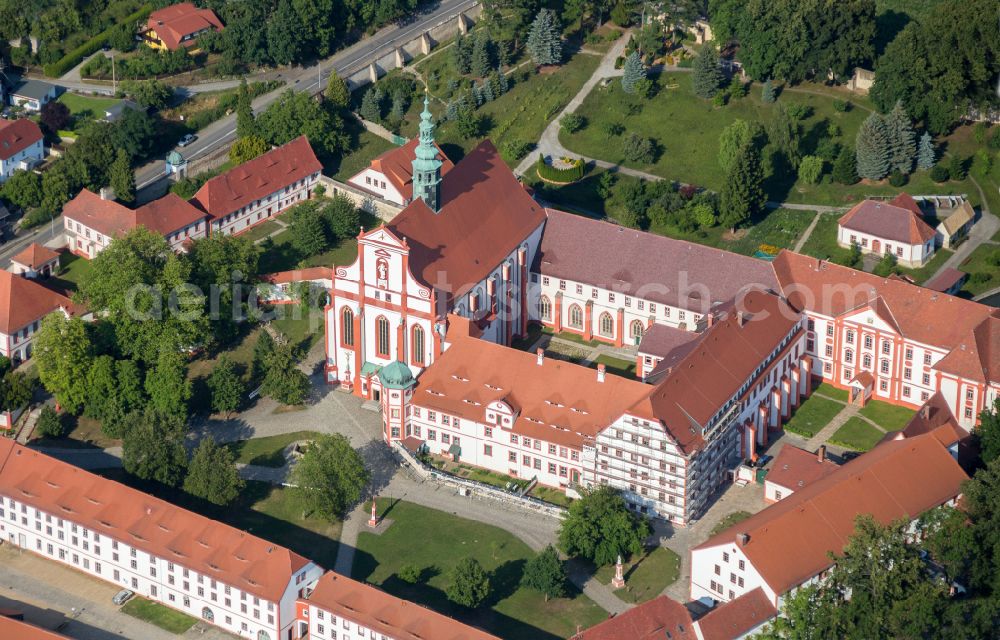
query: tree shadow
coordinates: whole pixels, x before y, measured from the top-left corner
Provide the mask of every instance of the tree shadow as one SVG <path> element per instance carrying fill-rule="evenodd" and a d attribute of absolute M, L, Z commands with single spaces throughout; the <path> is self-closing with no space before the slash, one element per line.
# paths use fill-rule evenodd
<path fill-rule="evenodd" d="M 907 14 L 893 10 L 888 10 L 876 16 L 875 25 L 876 30 L 875 45 L 875 58 L 881 56 L 887 46 L 907 25 L 911 21 L 911 17 Z"/>
<path fill-rule="evenodd" d="M 763 188 L 767 196 L 768 200 L 780 202 L 786 200 L 794 185 L 797 180 L 797 173 L 782 153 L 775 152 L 771 154 L 771 174 L 764 179 Z M 765 149 L 763 153 L 768 153 L 769 149 Z"/>

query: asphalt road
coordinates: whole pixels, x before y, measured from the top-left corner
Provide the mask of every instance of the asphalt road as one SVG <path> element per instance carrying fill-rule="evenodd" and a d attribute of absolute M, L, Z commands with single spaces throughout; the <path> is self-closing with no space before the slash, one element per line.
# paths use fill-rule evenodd
<path fill-rule="evenodd" d="M 259 113 L 275 101 L 287 88 L 314 93 L 322 91 L 332 68 L 345 77 L 363 68 L 375 60 L 391 52 L 398 43 L 405 43 L 440 23 L 455 19 L 458 14 L 467 10 L 478 4 L 478 0 L 442 0 L 431 11 L 417 16 L 415 20 L 402 26 L 390 25 L 321 62 L 319 66 L 295 67 L 281 73 L 280 79 L 286 81 L 286 85 L 275 91 L 257 98 L 253 104 L 254 112 Z M 188 161 L 204 156 L 232 142 L 235 137 L 235 115 L 231 115 L 213 123 L 200 131 L 195 142 L 182 149 L 178 149 Z M 156 160 L 138 169 L 136 173 L 137 190 L 148 187 L 165 178 L 165 160 Z"/>
<path fill-rule="evenodd" d="M 52 222 L 12 238 L 12 231 L 8 228 L 4 236 L 7 240 L 0 247 L 0 268 L 6 268 L 9 264 L 10 259 L 33 242 L 43 245 L 58 235 L 63 234 L 63 219 L 61 215 Z"/>

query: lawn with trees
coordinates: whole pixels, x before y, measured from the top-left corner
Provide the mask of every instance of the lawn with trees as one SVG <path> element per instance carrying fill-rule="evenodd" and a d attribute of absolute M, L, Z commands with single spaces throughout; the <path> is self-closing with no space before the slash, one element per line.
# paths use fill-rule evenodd
<path fill-rule="evenodd" d="M 830 422 L 844 407 L 842 404 L 813 394 L 797 407 L 788 421 L 784 426 L 784 430 L 807 438 L 811 438 Z"/>
<path fill-rule="evenodd" d="M 379 515 L 393 522 L 380 536 L 361 531 L 351 577 L 369 582 L 395 595 L 429 607 L 439 612 L 485 629 L 501 637 L 521 637 L 551 640 L 571 636 L 579 626 L 588 627 L 605 618 L 607 614 L 573 587 L 565 584 L 566 596 L 545 598 L 545 592 L 558 580 L 551 557 L 541 561 L 523 542 L 504 530 L 399 500 L 379 499 L 376 504 Z M 455 566 L 468 565 L 474 560 L 488 577 L 488 594 L 480 607 L 474 610 L 449 599 L 448 592 L 456 577 Z M 524 578 L 529 564 L 541 565 L 530 580 Z M 461 575 L 479 572 L 467 569 Z"/>

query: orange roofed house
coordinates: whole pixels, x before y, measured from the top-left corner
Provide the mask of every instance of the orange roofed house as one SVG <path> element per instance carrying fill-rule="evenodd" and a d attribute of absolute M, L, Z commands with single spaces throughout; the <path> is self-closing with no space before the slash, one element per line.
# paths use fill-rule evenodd
<path fill-rule="evenodd" d="M 163 236 L 175 251 L 182 251 L 188 241 L 205 237 L 207 233 L 206 214 L 173 193 L 133 210 L 118 203 L 103 195 L 96 194 L 84 188 L 76 197 L 63 207 L 64 226 L 70 250 L 83 257 L 91 259 L 111 243 L 114 238 L 125 234 L 140 225 Z"/>
<path fill-rule="evenodd" d="M 935 252 L 935 230 L 925 222 L 919 206 L 910 195 L 903 193 L 888 202 L 868 199 L 855 206 L 838 220 L 838 244 L 844 247 L 859 246 L 862 252 L 880 256 L 886 254 L 892 254 L 902 266 L 914 268 L 921 267 L 929 261 Z"/>
<path fill-rule="evenodd" d="M 349 179 L 348 183 L 388 201 L 401 206 L 408 205 L 413 197 L 413 175 L 412 164 L 419 139 L 415 138 L 406 144 L 386 152 L 371 161 L 370 165 Z M 453 168 L 453 164 L 438 147 L 438 159 L 442 162 L 441 175 L 445 174 Z"/>
<path fill-rule="evenodd" d="M 966 475 L 936 432 L 926 432 L 910 437 L 886 440 L 870 451 L 749 518 L 712 537 L 691 550 L 690 597 L 694 599 L 705 597 L 721 601 L 731 601 L 757 589 L 762 589 L 767 601 L 780 611 L 783 598 L 794 589 L 819 579 L 832 565 L 828 552 L 840 553 L 854 529 L 857 514 L 869 514 L 883 524 L 905 517 L 912 520 L 934 507 L 957 502 Z"/>
<path fill-rule="evenodd" d="M 293 205 L 309 198 L 312 190 L 317 184 L 322 166 L 304 135 L 206 181 L 190 202 L 207 214 L 210 219 L 210 234 L 232 235 L 239 233 L 278 214 Z"/>
<path fill-rule="evenodd" d="M 57 252 L 36 243 L 32 243 L 11 259 L 10 271 L 16 275 L 20 275 L 27 278 L 47 278 L 58 271 L 60 258 Z"/>
<path fill-rule="evenodd" d="M 60 310 L 67 315 L 80 311 L 69 298 L 35 281 L 0 269 L 0 354 L 16 363 L 26 360 L 30 357 L 32 338 L 39 328 L 44 317 L 52 311 Z"/>
<path fill-rule="evenodd" d="M 213 10 L 198 8 L 189 2 L 183 2 L 152 12 L 149 17 L 143 36 L 145 42 L 154 49 L 163 49 L 173 51 L 181 47 L 190 48 L 194 47 L 199 36 L 210 31 L 222 31 L 223 25 Z"/>

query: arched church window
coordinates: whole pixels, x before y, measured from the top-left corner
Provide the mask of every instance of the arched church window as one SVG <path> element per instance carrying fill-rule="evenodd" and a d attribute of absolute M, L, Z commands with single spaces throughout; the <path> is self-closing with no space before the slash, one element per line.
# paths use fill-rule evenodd
<path fill-rule="evenodd" d="M 634 340 L 638 340 L 642 338 L 644 334 L 645 328 L 643 324 L 640 320 L 635 320 L 631 323 L 630 330 L 630 337 L 634 339 Z"/>
<path fill-rule="evenodd" d="M 354 345 L 354 315 L 349 307 L 344 307 L 342 311 L 341 326 L 342 345 L 350 347 Z"/>
<path fill-rule="evenodd" d="M 541 320 L 546 321 L 552 321 L 552 304 L 548 297 L 542 296 L 539 303 L 539 312 Z"/>
<path fill-rule="evenodd" d="M 601 314 L 599 321 L 599 331 L 601 336 L 609 338 L 614 336 L 614 322 L 611 315 L 606 312 Z"/>
<path fill-rule="evenodd" d="M 569 309 L 569 318 L 568 323 L 569 327 L 577 329 L 583 329 L 583 311 L 579 306 L 574 304 Z"/>
<path fill-rule="evenodd" d="M 390 330 L 389 321 L 383 316 L 379 316 L 376 321 L 376 351 L 379 356 L 384 357 L 388 357 L 390 352 Z"/>
<path fill-rule="evenodd" d="M 269 633 L 263 630 L 259 630 L 257 637 L 257 640 L 271 640 Z"/>
<path fill-rule="evenodd" d="M 208 607 L 204 607 L 201 614 L 203 619 L 209 622 L 214 622 L 214 612 Z"/>
<path fill-rule="evenodd" d="M 424 331 L 422 327 L 418 325 L 413 327 L 412 338 L 412 352 L 411 359 L 414 364 L 423 365 L 425 357 L 425 348 Z"/>

